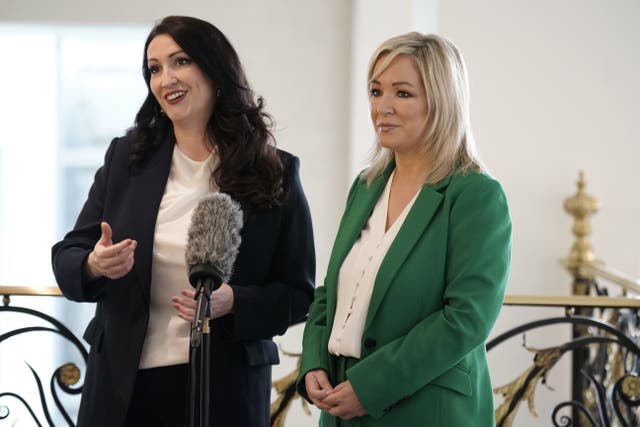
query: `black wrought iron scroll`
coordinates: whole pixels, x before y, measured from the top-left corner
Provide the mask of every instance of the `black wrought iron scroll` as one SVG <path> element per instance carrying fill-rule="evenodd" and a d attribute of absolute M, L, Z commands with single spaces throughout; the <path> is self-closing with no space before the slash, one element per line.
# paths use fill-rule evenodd
<path fill-rule="evenodd" d="M 513 337 L 537 329 L 553 325 L 564 324 L 589 328 L 593 332 L 588 336 L 582 336 L 555 347 L 540 349 L 526 348 L 534 353 L 533 364 L 511 383 L 495 388 L 494 393 L 503 395 L 504 399 L 502 403 L 496 410 L 496 427 L 507 427 L 511 426 L 521 402 L 527 400 L 531 413 L 535 415 L 534 395 L 537 385 L 546 382 L 547 375 L 563 355 L 586 349 L 601 356 L 584 365 L 581 374 L 588 380 L 593 397 L 589 403 L 573 399 L 557 404 L 550 415 L 553 425 L 557 427 L 579 426 L 602 427 L 612 427 L 618 425 L 624 427 L 635 427 L 639 426 L 640 388 L 639 363 L 640 357 L 640 347 L 626 334 L 611 324 L 591 317 L 579 316 L 549 318 L 527 323 L 507 331 L 488 342 L 487 352 Z M 619 375 L 612 377 L 611 367 L 601 365 L 607 363 L 607 354 L 612 346 L 618 347 L 611 354 L 623 354 Z M 561 415 L 561 411 L 566 408 L 571 409 L 572 416 Z M 580 419 L 572 419 L 576 413 Z"/>
<path fill-rule="evenodd" d="M 18 328 L 0 335 L 0 352 L 7 345 L 6 341 L 13 337 L 34 332 L 47 332 L 59 335 L 69 341 L 79 352 L 86 366 L 88 355 L 87 351 L 78 338 L 64 325 L 59 321 L 52 317 L 39 311 L 27 308 L 10 306 L 0 306 L 0 315 L 10 312 L 25 314 L 44 321 L 52 326 L 33 326 Z M 65 363 L 55 369 L 50 378 L 49 385 L 49 391 L 56 408 L 70 427 L 75 425 L 61 401 L 59 391 L 71 395 L 79 395 L 82 391 L 82 385 L 77 385 L 80 379 L 80 369 L 74 363 Z M 10 390 L 0 390 L 0 424 L 10 416 L 11 410 L 10 402 L 21 405 L 28 411 L 34 422 L 39 427 L 43 426 L 43 420 L 38 419 L 32 401 Z M 25 361 L 30 370 L 38 389 L 39 403 L 45 418 L 49 426 L 54 426 L 51 411 L 47 404 L 46 393 L 40 376 L 33 367 Z"/>

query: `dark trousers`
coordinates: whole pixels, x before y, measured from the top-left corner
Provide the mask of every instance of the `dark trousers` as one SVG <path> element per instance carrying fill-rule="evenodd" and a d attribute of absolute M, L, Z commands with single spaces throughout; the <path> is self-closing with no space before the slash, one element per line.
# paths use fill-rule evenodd
<path fill-rule="evenodd" d="M 187 364 L 170 366 L 139 370 L 137 376 L 131 403 L 125 422 L 125 427 L 181 427 L 187 425 L 187 408 L 188 390 L 187 390 L 189 371 Z"/>

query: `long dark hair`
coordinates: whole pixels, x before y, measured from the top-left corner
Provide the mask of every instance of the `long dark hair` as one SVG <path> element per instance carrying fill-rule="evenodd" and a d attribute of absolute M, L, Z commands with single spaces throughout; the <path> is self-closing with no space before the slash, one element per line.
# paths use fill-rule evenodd
<path fill-rule="evenodd" d="M 145 43 L 142 68 L 144 79 L 148 88 L 148 94 L 137 114 L 134 127 L 128 131 L 132 138 L 130 158 L 134 164 L 143 162 L 152 151 L 169 139 L 175 141 L 172 123 L 162 112 L 150 88 L 151 74 L 147 65 L 147 48 L 154 37 L 163 34 L 169 35 L 200 68 L 219 92 L 213 113 L 208 122 L 207 131 L 215 142 L 219 161 L 211 177 L 219 188 L 241 202 L 247 202 L 257 207 L 269 207 L 280 204 L 283 194 L 283 166 L 275 146 L 275 141 L 270 130 L 273 124 L 272 118 L 264 111 L 262 98 L 255 99 L 237 54 L 227 38 L 213 25 L 197 18 L 178 16 L 167 16 L 152 29 Z"/>

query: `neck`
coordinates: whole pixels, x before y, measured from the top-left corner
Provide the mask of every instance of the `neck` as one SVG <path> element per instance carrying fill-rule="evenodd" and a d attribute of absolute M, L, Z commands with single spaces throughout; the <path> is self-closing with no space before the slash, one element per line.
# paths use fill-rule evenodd
<path fill-rule="evenodd" d="M 396 179 L 425 183 L 428 172 L 431 168 L 432 161 L 424 155 L 406 154 L 407 155 L 395 152 L 395 175 Z"/>
<path fill-rule="evenodd" d="M 208 158 L 212 150 L 212 145 L 209 141 L 204 129 L 200 130 L 195 130 L 174 126 L 174 132 L 176 139 L 176 143 L 183 154 L 195 161 L 203 161 Z"/>

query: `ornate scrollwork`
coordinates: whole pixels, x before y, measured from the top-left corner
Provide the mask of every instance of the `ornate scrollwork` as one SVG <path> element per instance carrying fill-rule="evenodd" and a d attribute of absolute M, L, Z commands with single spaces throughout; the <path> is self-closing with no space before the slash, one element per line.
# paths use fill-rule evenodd
<path fill-rule="evenodd" d="M 551 417 L 554 427 L 568 427 L 573 426 L 573 419 L 569 416 L 560 414 L 560 411 L 565 408 L 568 407 L 576 409 L 587 421 L 591 427 L 598 427 L 596 421 L 589 411 L 581 402 L 573 401 L 565 402 L 559 404 L 553 409 Z"/>
<path fill-rule="evenodd" d="M 512 329 L 490 341 L 487 345 L 487 351 L 510 338 L 530 330 L 559 323 L 567 323 L 593 329 L 594 333 L 588 336 L 579 337 L 561 345 L 545 349 L 526 349 L 534 353 L 533 364 L 512 382 L 494 389 L 494 393 L 503 395 L 504 400 L 496 410 L 496 422 L 498 427 L 510 427 L 521 403 L 527 399 L 530 413 L 537 418 L 534 402 L 534 394 L 539 383 L 546 384 L 546 376 L 564 354 L 587 348 L 595 347 L 601 350 L 614 345 L 633 361 L 632 365 L 634 369 L 638 366 L 640 358 L 640 348 L 627 335 L 611 324 L 589 317 L 578 316 L 574 317 L 551 318 L 528 323 Z M 613 391 L 607 396 L 607 385 L 612 383 L 609 369 L 602 368 L 600 364 L 590 364 L 582 373 L 589 381 L 593 398 L 589 405 L 576 401 L 563 402 L 555 407 L 551 416 L 552 421 L 556 427 L 566 427 L 575 425 L 590 425 L 594 427 L 601 427 L 615 425 L 638 426 L 635 408 L 640 405 L 640 380 L 635 370 L 629 373 L 623 360 L 616 368 L 622 370 L 623 374 L 612 387 Z M 567 415 L 561 415 L 560 411 L 565 408 L 571 408 L 581 419 L 577 422 Z M 606 353 L 595 352 L 600 355 L 598 360 L 606 362 L 610 360 Z"/>
<path fill-rule="evenodd" d="M 72 343 L 86 363 L 89 354 L 77 337 L 65 326 L 54 318 L 36 310 L 20 307 L 5 306 L 0 308 L 0 313 L 7 312 L 22 313 L 43 320 L 54 327 L 33 326 L 15 329 L 0 335 L 0 344 L 12 337 L 33 332 L 50 332 L 61 336 Z M 50 378 L 49 385 L 50 393 L 59 412 L 71 427 L 74 423 L 63 405 L 58 394 L 59 389 L 67 394 L 76 395 L 82 393 L 82 386 L 71 388 L 78 383 L 81 377 L 80 368 L 73 363 L 66 363 L 55 369 Z M 47 404 L 45 391 L 38 373 L 27 363 L 38 389 L 39 399 L 42 410 L 48 424 L 53 425 L 51 414 Z M 0 392 L 0 398 L 11 398 L 17 400 L 27 410 L 34 421 L 38 426 L 42 425 L 31 405 L 24 397 L 12 392 Z M 0 407 L 0 420 L 8 418 L 11 412 L 10 407 L 3 403 Z"/>
<path fill-rule="evenodd" d="M 621 379 L 621 395 L 630 400 L 636 397 L 640 396 L 640 377 L 628 375 Z"/>
<path fill-rule="evenodd" d="M 548 349 L 537 350 L 526 348 L 535 353 L 534 358 L 534 363 L 512 382 L 503 386 L 494 388 L 494 393 L 503 395 L 504 399 L 503 403 L 496 409 L 497 426 L 502 426 L 506 427 L 511 426 L 518 409 L 521 402 L 526 399 L 530 413 L 537 418 L 538 415 L 535 409 L 534 396 L 538 382 L 546 383 L 546 376 L 562 355 L 562 350 L 557 347 Z"/>

